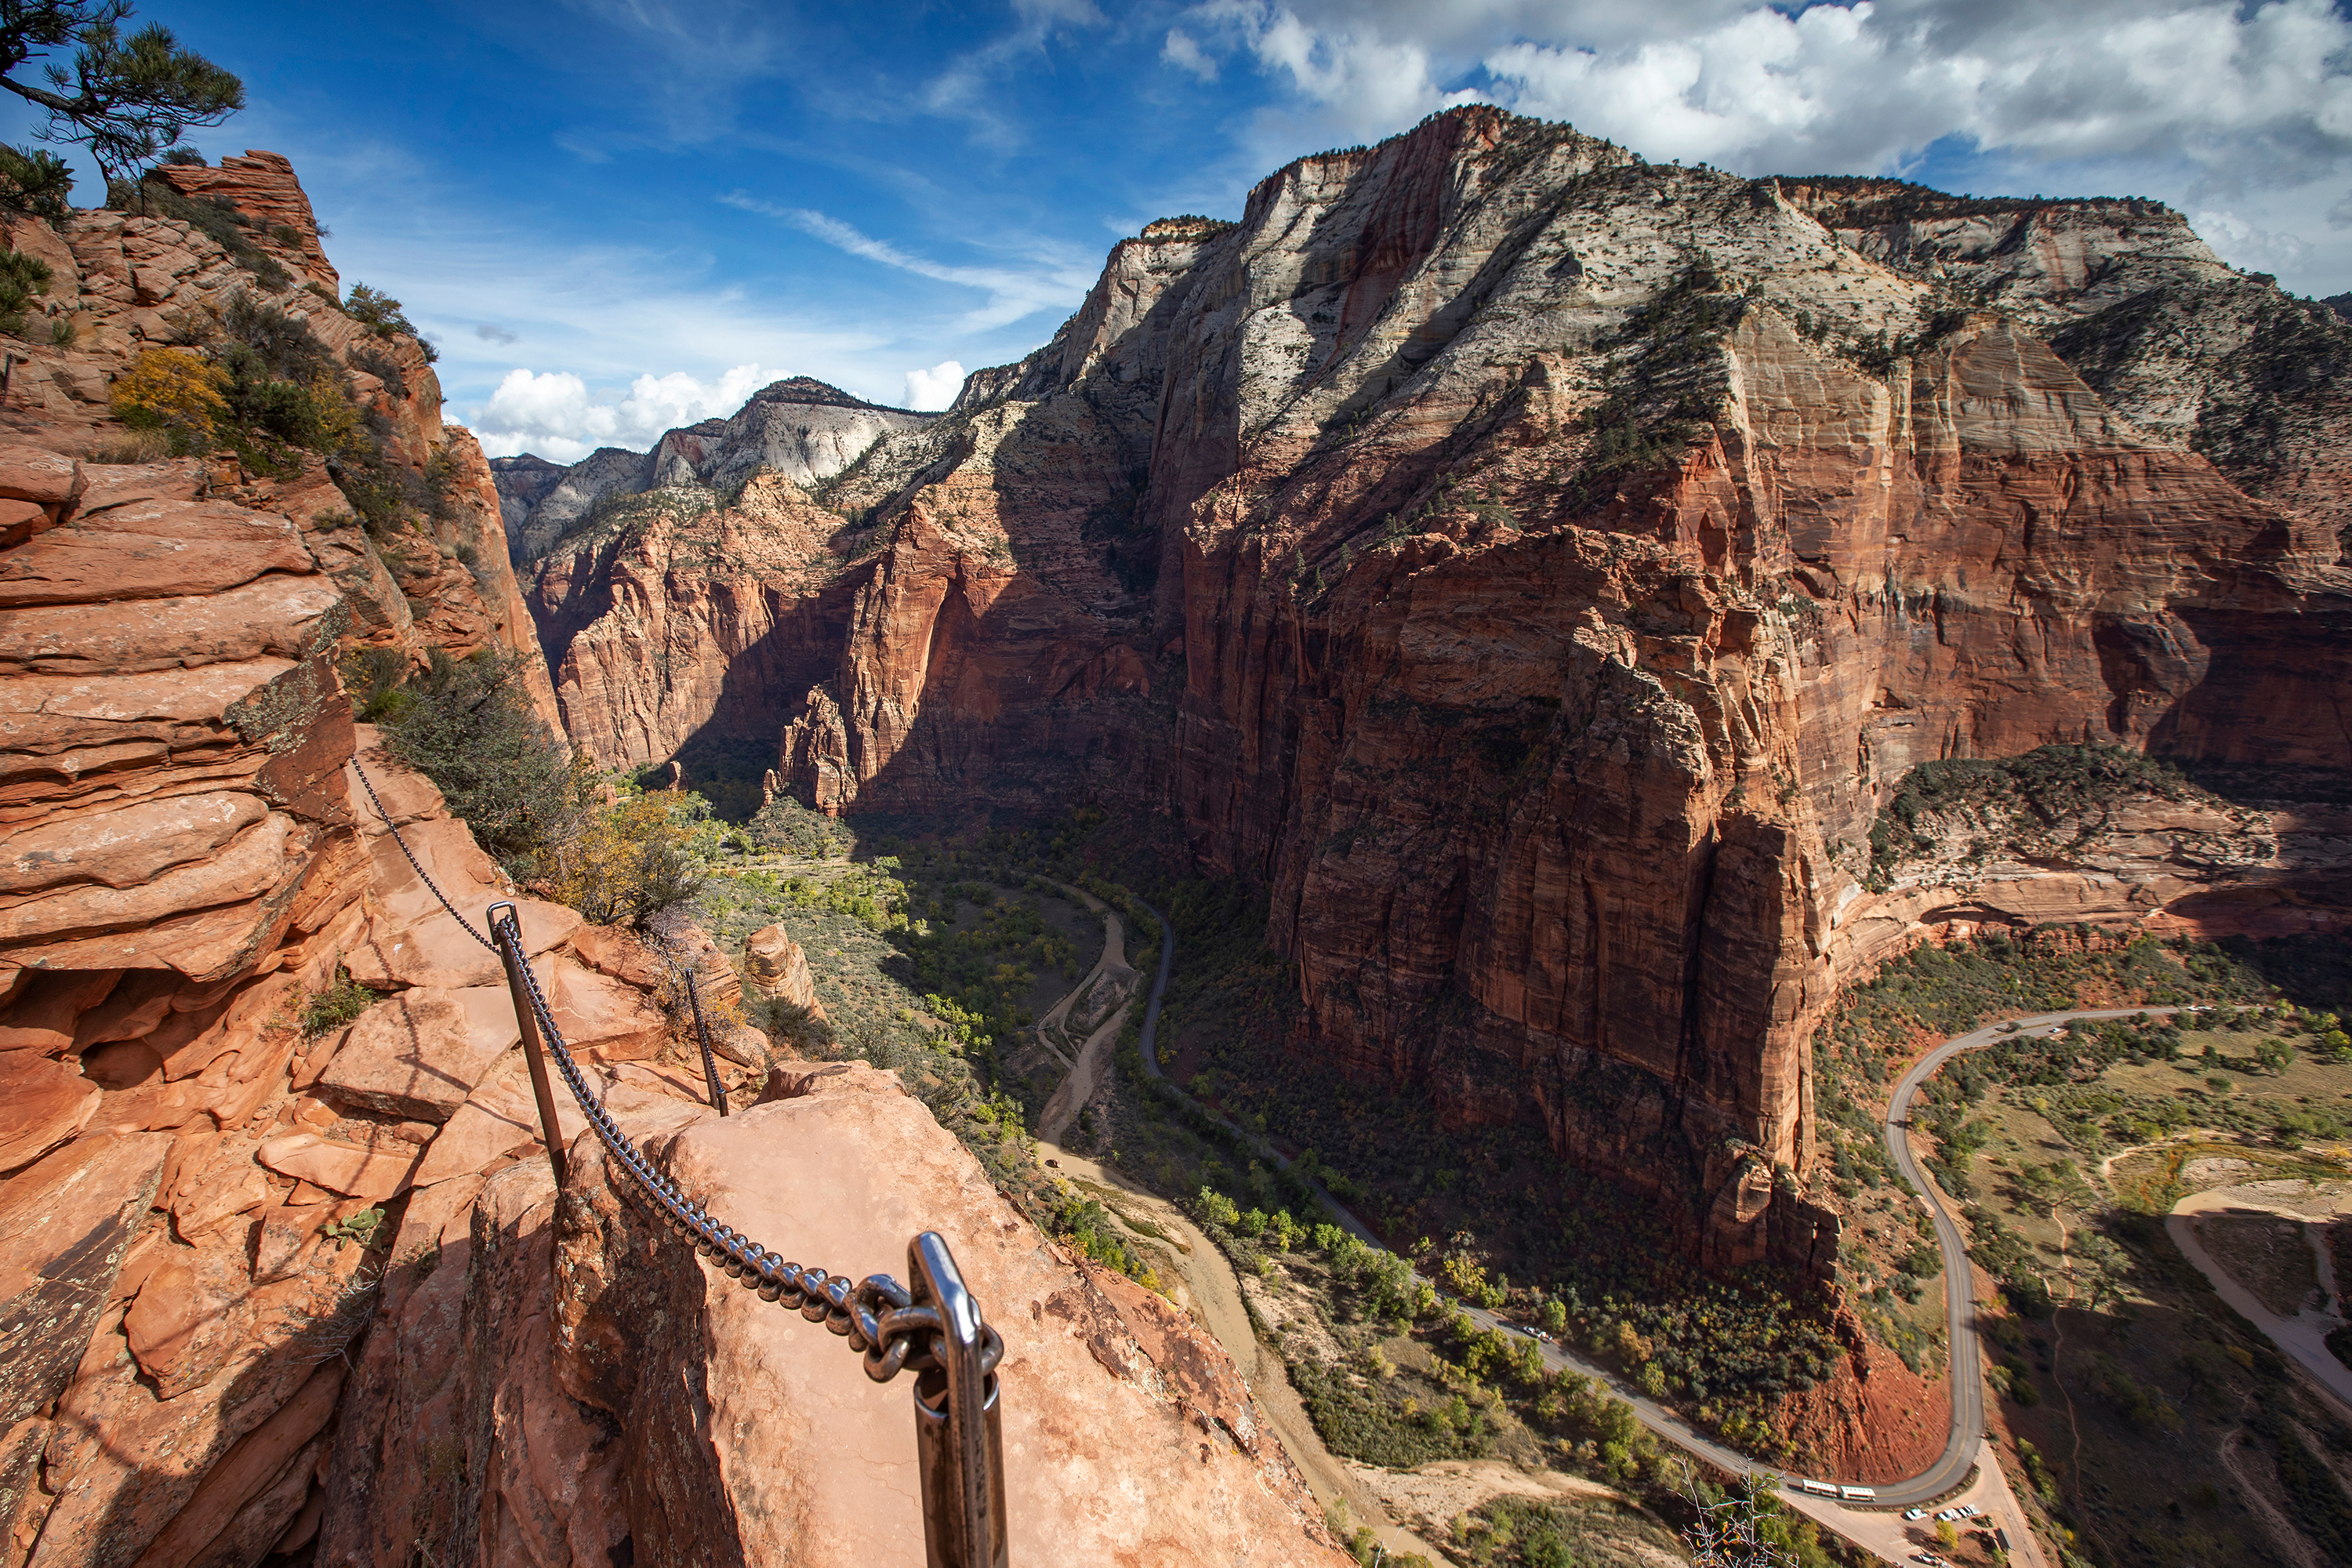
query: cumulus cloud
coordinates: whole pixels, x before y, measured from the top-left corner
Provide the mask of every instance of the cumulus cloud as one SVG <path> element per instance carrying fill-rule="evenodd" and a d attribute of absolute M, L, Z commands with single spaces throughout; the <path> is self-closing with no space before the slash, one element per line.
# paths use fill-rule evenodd
<path fill-rule="evenodd" d="M 906 372 L 905 407 L 927 411 L 947 408 L 960 391 L 966 377 L 964 367 L 957 361 L 948 360 L 928 369 L 916 369 Z"/>
<path fill-rule="evenodd" d="M 2082 0 L 2061 8 L 1934 0 L 1814 5 L 1795 16 L 1759 7 L 1693 33 L 1599 47 L 1523 40 L 1485 55 L 1493 94 L 1512 108 L 1571 121 L 1650 153 L 1780 170 L 1886 167 L 1948 136 L 2044 163 L 2182 163 L 2210 189 L 2299 183 L 2352 156 L 2352 77 L 2342 68 L 2352 25 L 2326 1 Z"/>
<path fill-rule="evenodd" d="M 559 462 L 574 462 L 601 446 L 648 450 L 667 429 L 736 412 L 768 378 L 757 364 L 741 364 L 709 383 L 683 372 L 636 376 L 625 395 L 599 396 L 577 374 L 515 368 L 503 377 L 487 403 L 471 414 L 471 422 L 488 450 L 496 453 L 529 451 Z"/>
<path fill-rule="evenodd" d="M 476 336 L 485 342 L 504 345 L 511 344 L 518 341 L 518 335 L 493 323 L 480 323 L 474 328 Z"/>
<path fill-rule="evenodd" d="M 1218 63 L 1205 53 L 1191 36 L 1180 28 L 1171 28 L 1167 32 L 1160 56 L 1162 61 L 1185 71 L 1204 81 L 1213 80 L 1218 73 Z"/>
<path fill-rule="evenodd" d="M 2251 264 L 2291 256 L 2295 242 L 2327 237 L 2326 254 L 2344 256 L 2326 226 L 2352 167 L 2352 18 L 2330 0 L 1843 0 L 1800 6 L 1734 0 L 1206 0 L 1183 15 L 1189 44 L 1211 65 L 1237 53 L 1289 91 L 1291 103 L 1262 126 L 1262 140 L 1287 140 L 1286 156 L 1318 134 L 1370 141 L 1446 104 L 1478 97 L 1608 137 L 1652 157 L 1711 162 L 1745 173 L 1906 172 L 1934 149 L 1939 170 L 1963 165 L 1983 189 L 1997 174 L 2006 189 L 2147 194 L 2218 215 L 2240 214 L 2216 241 Z M 2294 193 L 2294 222 L 2245 218 L 2250 193 Z"/>

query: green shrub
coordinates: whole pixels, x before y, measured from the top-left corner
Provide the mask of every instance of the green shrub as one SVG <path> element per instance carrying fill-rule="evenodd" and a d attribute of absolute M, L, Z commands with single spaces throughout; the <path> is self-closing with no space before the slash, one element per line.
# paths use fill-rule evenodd
<path fill-rule="evenodd" d="M 397 335 L 415 336 L 415 329 L 404 315 L 402 302 L 383 291 L 362 283 L 354 282 L 342 307 L 346 313 L 379 337 L 389 338 Z"/>
<path fill-rule="evenodd" d="M 74 182 L 70 168 L 62 158 L 45 151 L 0 144 L 0 209 L 62 224 L 70 212 L 68 202 Z"/>
<path fill-rule="evenodd" d="M 50 268 L 38 259 L 17 250 L 0 250 L 0 332 L 20 336 L 26 328 L 29 305 L 34 296 L 47 291 L 52 279 Z"/>
<path fill-rule="evenodd" d="M 522 658 L 502 650 L 488 650 L 460 662 L 436 649 L 429 668 L 400 689 L 411 702 L 400 711 L 381 717 L 384 743 L 394 757 L 429 777 L 443 792 L 452 815 L 467 820 L 478 842 L 514 873 L 528 875 L 541 856 L 576 829 L 584 808 L 584 782 L 566 749 L 551 735 L 525 695 Z"/>
<path fill-rule="evenodd" d="M 745 826 L 747 836 L 761 849 L 814 859 L 845 858 L 855 840 L 850 830 L 835 819 L 820 814 L 790 796 L 781 796 L 761 806 Z"/>
<path fill-rule="evenodd" d="M 338 967 L 334 984 L 311 997 L 301 1014 L 303 1036 L 313 1038 L 331 1032 L 352 1023 L 384 994 L 352 982 L 347 970 Z"/>

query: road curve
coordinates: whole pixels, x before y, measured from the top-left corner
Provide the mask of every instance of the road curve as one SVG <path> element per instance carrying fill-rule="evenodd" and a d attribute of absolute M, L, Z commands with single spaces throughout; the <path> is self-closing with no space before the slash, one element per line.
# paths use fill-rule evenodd
<path fill-rule="evenodd" d="M 2038 1015 L 1986 1026 L 1950 1039 L 1921 1058 L 1899 1081 L 1889 1102 L 1883 1131 L 1888 1152 L 1928 1209 L 1941 1252 L 1946 1283 L 1951 1396 L 1951 1426 L 1945 1451 L 1925 1473 L 1903 1482 L 1877 1489 L 1881 1503 L 1911 1504 L 1929 1500 L 1959 1485 L 1975 1462 L 1985 1429 L 1980 1342 L 1975 1327 L 1976 1307 L 1966 1245 L 1953 1219 L 1915 1161 L 1906 1135 L 1910 1104 L 1924 1081 L 1953 1057 L 2022 1035 L 2045 1035 L 2070 1021 L 2168 1014 L 2180 1008 L 2082 1009 Z"/>
<path fill-rule="evenodd" d="M 1977 1462 L 1984 1430 L 1983 1382 L 1972 1283 L 1965 1241 L 1915 1162 L 1905 1136 L 1909 1104 L 1923 1082 L 1952 1057 L 2021 1034 L 2043 1034 L 2072 1020 L 2125 1017 L 2196 1009 L 2133 1007 L 2052 1013 L 1991 1025 L 1951 1039 L 1922 1058 L 1901 1079 L 1890 1101 L 1884 1131 L 1889 1152 L 1931 1214 L 1941 1252 L 1947 1288 L 1952 1423 L 1946 1448 L 1933 1465 L 1916 1477 L 1874 1487 L 1877 1507 L 1908 1507 L 1931 1501 L 1958 1488 Z M 1644 1427 L 1727 1475 L 1755 1474 L 1790 1485 L 1785 1473 L 1712 1441 L 1615 1374 L 1549 1342 L 1538 1342 L 1546 1365 L 1591 1377 L 1628 1403 Z M 1139 1042 L 1145 1069 L 1164 1083 L 1154 1046 L 1161 1000 L 1173 961 L 1172 926 L 1164 914 L 1145 904 L 1163 928 L 1160 957 Z M 1349 1233 L 1378 1247 L 1385 1244 L 1349 1209 L 1311 1178 L 1304 1178 Z M 1261 1138 L 1192 1102 L 1285 1171 L 1291 1163 Z M 1486 1310 L 1451 1303 L 1483 1326 L 1524 1337 L 1527 1331 Z"/>

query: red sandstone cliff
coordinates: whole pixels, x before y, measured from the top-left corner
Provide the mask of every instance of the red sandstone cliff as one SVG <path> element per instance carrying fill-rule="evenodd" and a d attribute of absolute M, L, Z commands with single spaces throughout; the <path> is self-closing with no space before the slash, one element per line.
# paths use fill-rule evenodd
<path fill-rule="evenodd" d="M 2151 310 L 2184 279 L 2253 296 L 2173 220 L 2133 228 L 2095 213 L 2035 220 L 2029 268 L 1992 243 L 1978 259 L 2009 281 L 1958 287 L 1927 249 L 1816 221 L 1807 190 L 1650 164 L 1573 132 L 1469 108 L 1370 150 L 1301 160 L 1258 186 L 1239 226 L 1157 226 L 1115 249 L 1094 293 L 1052 343 L 1020 364 L 975 375 L 948 418 L 881 442 L 826 497 L 876 531 L 843 544 L 823 616 L 846 616 L 831 662 L 814 619 L 794 623 L 790 690 L 765 674 L 740 686 L 790 704 L 780 773 L 826 811 L 1048 807 L 1092 795 L 1175 812 L 1205 866 L 1272 886 L 1270 941 L 1298 963 L 1310 1049 L 1428 1089 L 1460 1118 L 1539 1115 L 1562 1152 L 1666 1194 L 1708 1258 L 1827 1264 L 1836 1219 L 1807 1194 L 1812 1152 L 1804 1041 L 1842 980 L 1966 889 L 1866 896 L 1868 829 L 1889 789 L 1916 763 L 2097 740 L 2193 759 L 2344 769 L 2352 746 L 2336 696 L 2352 675 L 2352 604 L 2332 511 L 2253 497 L 2183 433 L 2234 417 L 2225 366 L 2202 401 L 2157 406 L 2166 353 L 2219 364 L 2247 341 L 2064 330 L 2067 287 L 2095 285 Z M 667 731 L 638 719 L 685 659 L 694 691 L 729 691 L 733 648 L 778 647 L 775 613 L 720 630 L 690 573 L 566 574 L 563 603 L 600 609 L 608 645 L 666 625 L 670 675 L 575 684 L 574 732 L 653 761 L 666 734 L 727 724 L 708 696 Z M 2233 874 L 2221 868 L 2126 902 L 2134 921 Z M 2343 908 L 2339 875 L 2251 890 Z M 2326 354 L 2347 331 L 2289 311 Z M 2324 396 L 2289 412 L 2341 437 Z"/>

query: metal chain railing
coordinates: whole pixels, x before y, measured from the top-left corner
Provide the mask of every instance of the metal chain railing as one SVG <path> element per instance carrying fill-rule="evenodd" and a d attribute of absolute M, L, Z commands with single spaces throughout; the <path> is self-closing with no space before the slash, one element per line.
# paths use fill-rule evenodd
<path fill-rule="evenodd" d="M 709 1034 L 701 1006 L 693 965 L 688 963 L 681 965 L 699 1046 L 707 1092 L 712 1106 L 720 1117 L 726 1117 L 730 1112 L 725 1092 L 717 1066 Z"/>
<path fill-rule="evenodd" d="M 528 959 L 517 906 L 497 902 L 486 913 L 495 942 L 467 922 L 410 851 L 355 757 L 352 765 L 392 837 L 425 888 L 467 932 L 502 958 L 534 1087 L 546 1146 L 559 1189 L 566 1183 L 566 1159 L 544 1058 L 549 1054 L 610 1161 L 629 1177 L 621 1189 L 735 1279 L 846 1340 L 876 1384 L 912 1370 L 929 1568 L 1005 1568 L 1009 1557 L 998 1368 L 1005 1348 L 1001 1334 L 985 1321 L 943 1237 L 928 1230 L 908 1245 L 908 1286 L 881 1273 L 861 1280 L 791 1262 L 711 1215 L 635 1146 L 591 1089 L 558 1027 Z M 724 1115 L 723 1098 L 690 970 L 688 977 L 710 1094 Z"/>

